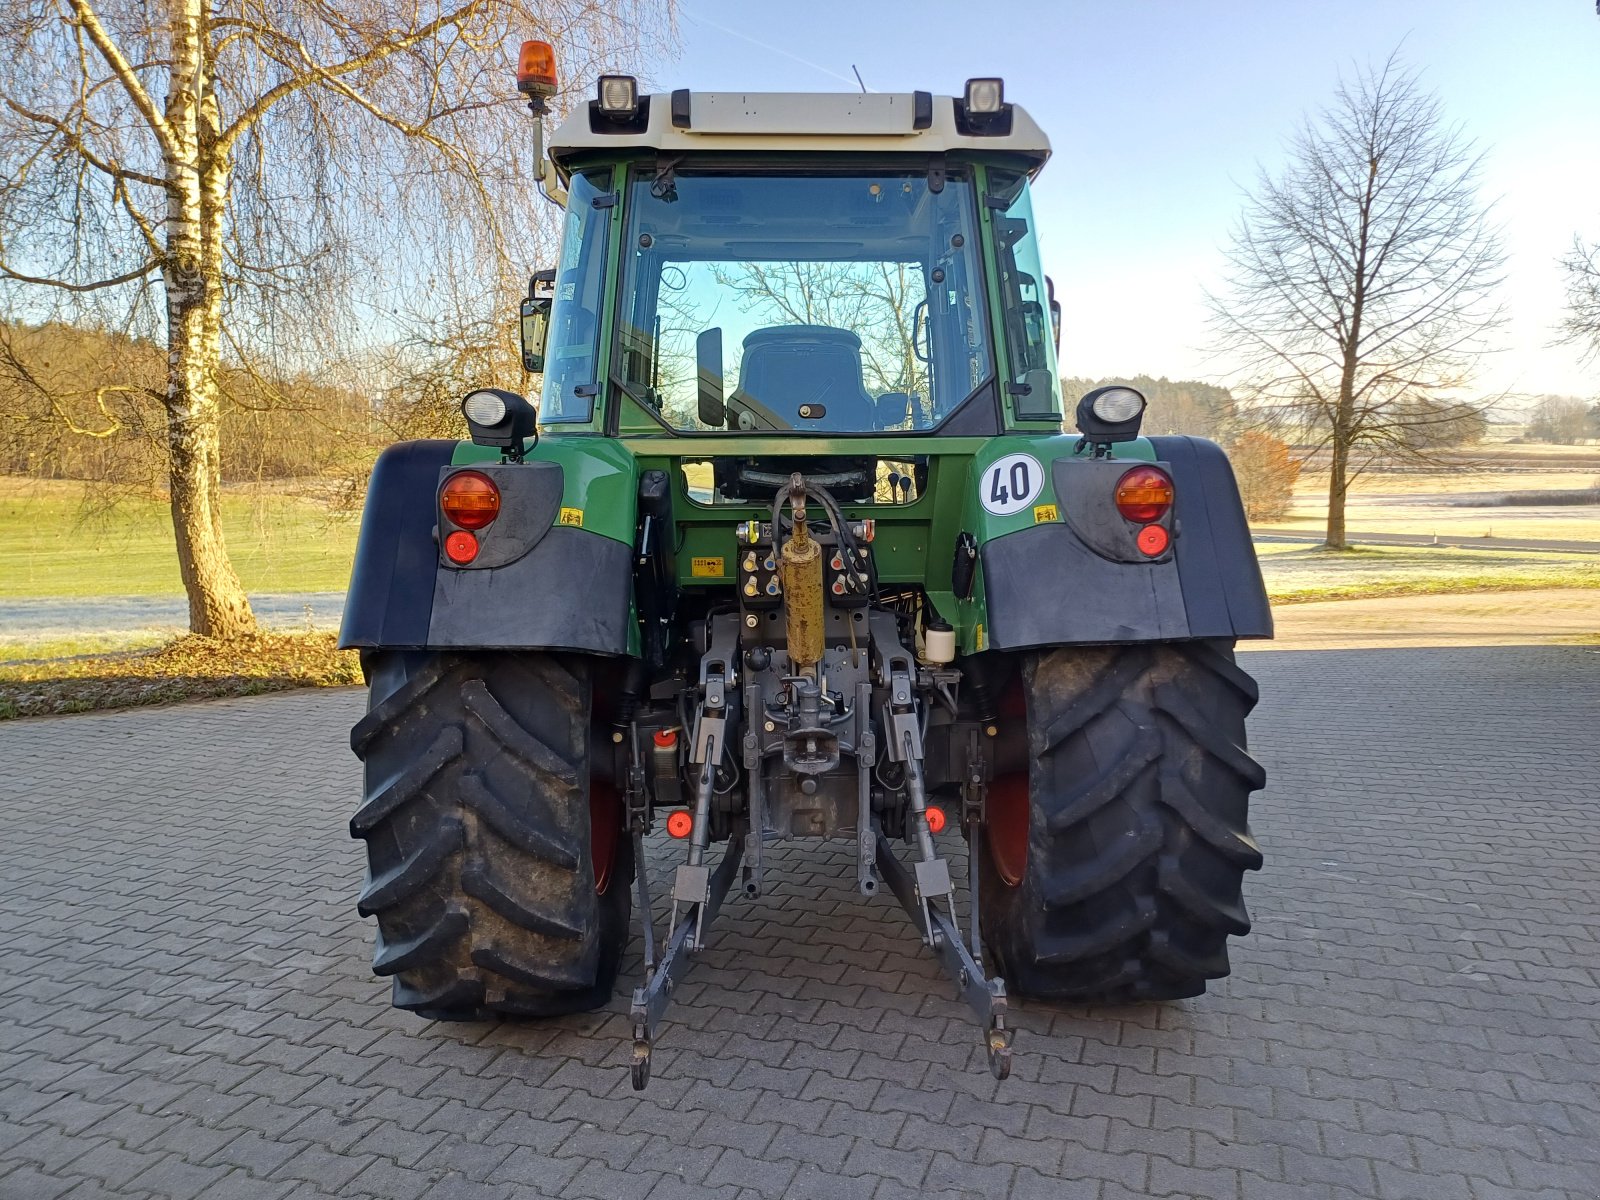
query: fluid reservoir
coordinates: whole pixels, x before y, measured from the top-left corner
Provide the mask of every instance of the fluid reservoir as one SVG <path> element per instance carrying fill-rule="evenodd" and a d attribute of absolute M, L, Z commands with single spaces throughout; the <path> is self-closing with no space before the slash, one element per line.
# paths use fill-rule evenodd
<path fill-rule="evenodd" d="M 944 665 L 953 661 L 956 654 L 956 637 L 954 629 L 943 618 L 934 617 L 928 621 L 924 631 L 924 658 L 929 664 Z"/>

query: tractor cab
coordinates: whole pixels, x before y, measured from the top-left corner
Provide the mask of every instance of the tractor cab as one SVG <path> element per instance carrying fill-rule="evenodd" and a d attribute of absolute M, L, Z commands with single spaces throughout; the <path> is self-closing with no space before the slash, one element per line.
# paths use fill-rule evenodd
<path fill-rule="evenodd" d="M 1027 183 L 1049 156 L 1048 141 L 1021 109 L 973 86 L 965 100 L 922 93 L 831 97 L 719 93 L 632 97 L 633 109 L 618 111 L 629 93 L 602 85 L 600 96 L 568 117 L 551 139 L 550 156 L 568 217 L 551 313 L 540 409 L 542 424 L 631 436 L 761 434 L 806 438 L 858 438 L 884 434 L 992 436 L 1010 427 L 1059 427 L 1062 415 L 1048 294 L 1033 230 Z M 974 94 L 988 95 L 995 112 L 976 114 Z"/>

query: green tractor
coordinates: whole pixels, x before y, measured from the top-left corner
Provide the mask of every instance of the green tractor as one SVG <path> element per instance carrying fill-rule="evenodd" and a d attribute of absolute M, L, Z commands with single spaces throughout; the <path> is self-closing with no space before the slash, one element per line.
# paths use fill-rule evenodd
<path fill-rule="evenodd" d="M 393 978 L 393 1004 L 436 1020 L 538 1017 L 601 1008 L 611 1001 L 638 906 L 646 973 L 632 1000 L 634 1087 L 646 1085 L 657 1027 L 731 888 L 759 898 L 770 844 L 797 837 L 847 839 L 861 895 L 889 888 L 977 1018 L 995 1075 L 1010 1070 L 1007 998 L 1114 1003 L 1191 997 L 1228 972 L 1227 938 L 1249 930 L 1241 877 L 1262 862 L 1247 825 L 1248 796 L 1265 778 L 1244 744 L 1257 687 L 1233 661 L 1236 638 L 1272 636 L 1269 609 L 1231 470 L 1218 446 L 1192 437 L 1140 437 L 1145 398 L 1128 387 L 1100 388 L 1079 400 L 1067 433 L 1056 360 L 1059 314 L 1041 267 L 1029 185 L 1050 154 L 1046 137 L 994 78 L 969 80 L 962 95 L 640 94 L 632 78 L 613 75 L 550 136 L 543 185 L 566 211 L 558 266 L 534 276 L 522 311 L 525 367 L 543 378 L 539 407 L 509 391 L 479 389 L 461 404 L 471 440 L 403 442 L 383 452 L 372 475 L 341 640 L 361 651 L 371 701 L 351 740 L 365 767 L 365 798 L 350 825 L 370 859 L 358 911 L 378 919 L 374 971 Z M 519 80 L 537 115 L 554 84 L 536 43 Z M 965 839 L 965 922 L 946 851 Z M 676 862 L 648 861 L 645 838 L 664 824 Z M 669 927 L 654 929 L 652 898 L 670 899 Z"/>

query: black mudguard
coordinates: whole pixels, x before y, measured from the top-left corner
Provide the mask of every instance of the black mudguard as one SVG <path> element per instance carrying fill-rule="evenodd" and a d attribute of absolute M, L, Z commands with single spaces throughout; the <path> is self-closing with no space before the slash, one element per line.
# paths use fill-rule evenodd
<path fill-rule="evenodd" d="M 629 609 L 633 586 L 631 547 L 585 530 L 554 525 L 561 496 L 561 468 L 550 462 L 506 466 L 474 464 L 473 468 L 502 478 L 503 514 L 482 536 L 483 550 L 476 565 L 462 570 L 442 561 L 437 539 L 439 486 L 459 443 L 447 439 L 397 443 L 380 454 L 370 480 L 339 640 L 340 648 L 476 648 L 563 649 L 605 654 L 627 654 Z"/>
<path fill-rule="evenodd" d="M 992 648 L 1004 650 L 1068 644 L 1097 644 L 1213 638 L 1271 638 L 1273 629 L 1270 609 L 1233 472 L 1221 448 L 1208 440 L 1185 436 L 1150 437 L 1157 459 L 1172 472 L 1175 494 L 1172 551 L 1160 561 L 1119 561 L 1094 548 L 1074 527 L 1077 521 L 1047 522 L 988 542 L 980 550 Z M 1060 472 L 1075 470 L 1074 462 L 1057 465 L 1058 494 L 1062 491 Z M 1064 507 L 1073 504 L 1066 495 L 1059 496 Z"/>

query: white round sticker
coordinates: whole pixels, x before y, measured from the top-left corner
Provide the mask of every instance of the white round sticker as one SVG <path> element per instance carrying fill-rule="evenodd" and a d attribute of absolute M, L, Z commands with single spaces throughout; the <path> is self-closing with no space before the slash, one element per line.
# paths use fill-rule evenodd
<path fill-rule="evenodd" d="M 984 470 L 979 479 L 980 501 L 987 512 L 999 516 L 1011 515 L 1024 509 L 1040 494 L 1044 480 L 1044 472 L 1038 460 L 1027 453 L 1014 453 L 1001 458 Z"/>

